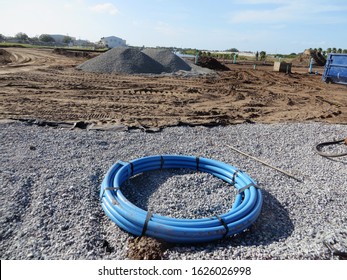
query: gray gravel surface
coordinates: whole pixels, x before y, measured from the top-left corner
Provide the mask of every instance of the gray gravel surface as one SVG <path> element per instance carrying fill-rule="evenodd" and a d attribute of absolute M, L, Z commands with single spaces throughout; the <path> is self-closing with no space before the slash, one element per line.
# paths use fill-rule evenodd
<path fill-rule="evenodd" d="M 0 217 L 0 259 L 126 259 L 128 243 L 133 237 L 119 229 L 104 213 L 99 204 L 99 187 L 104 175 L 112 164 L 119 160 L 125 161 L 153 154 L 181 154 L 207 157 L 228 163 L 243 170 L 256 180 L 262 190 L 264 201 L 261 215 L 249 230 L 225 240 L 207 244 L 175 245 L 164 252 L 163 259 L 336 259 L 322 242 L 326 241 L 339 250 L 347 250 L 347 158 L 326 159 L 316 154 L 314 148 L 317 143 L 347 136 L 347 126 L 317 123 L 295 124 L 246 124 L 224 127 L 171 127 L 156 133 L 146 133 L 139 130 L 123 131 L 96 131 L 59 129 L 26 125 L 22 123 L 1 124 L 1 130 L 0 163 Z M 233 192 L 230 186 L 208 174 L 182 170 L 166 170 L 146 173 L 135 177 L 122 187 L 123 193 L 134 203 L 143 208 L 168 216 L 193 218 L 213 215 L 227 211 L 233 202 Z M 301 183 L 229 149 L 228 144 L 266 161 L 293 174 L 305 182 Z"/>

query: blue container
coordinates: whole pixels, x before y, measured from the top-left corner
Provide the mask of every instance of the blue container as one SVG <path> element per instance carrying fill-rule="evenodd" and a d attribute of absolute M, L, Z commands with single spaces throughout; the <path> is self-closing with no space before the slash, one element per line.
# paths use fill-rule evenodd
<path fill-rule="evenodd" d="M 328 54 L 328 56 L 324 71 L 322 78 L 323 81 L 328 83 L 329 82 L 347 85 L 347 54 L 340 54 L 330 53 L 332 54 Z"/>

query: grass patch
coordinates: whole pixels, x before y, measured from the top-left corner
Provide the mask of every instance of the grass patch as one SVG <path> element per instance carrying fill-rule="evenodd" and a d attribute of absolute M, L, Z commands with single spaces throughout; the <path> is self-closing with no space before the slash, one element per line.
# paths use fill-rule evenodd
<path fill-rule="evenodd" d="M 86 47 L 74 46 L 70 47 L 58 46 L 50 46 L 36 45 L 21 43 L 1 42 L 0 44 L 0 48 L 7 48 L 11 47 L 24 48 L 44 49 L 53 49 L 57 48 L 62 49 L 73 51 L 81 51 L 100 52 L 104 52 L 108 50 L 108 48 L 98 49 L 96 50 L 91 47 Z"/>
<path fill-rule="evenodd" d="M 30 48 L 53 48 L 55 47 L 45 46 L 35 45 L 20 43 L 3 42 L 1 44 L 0 42 L 0 47 L 6 48 L 7 47 L 13 47 Z"/>

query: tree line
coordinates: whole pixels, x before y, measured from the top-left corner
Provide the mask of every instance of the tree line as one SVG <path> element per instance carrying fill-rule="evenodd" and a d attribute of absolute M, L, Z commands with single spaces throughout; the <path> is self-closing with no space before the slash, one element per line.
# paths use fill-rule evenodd
<path fill-rule="evenodd" d="M 0 42 L 5 41 L 16 41 L 19 43 L 26 43 L 33 44 L 41 42 L 46 43 L 56 43 L 55 39 L 51 36 L 47 34 L 41 34 L 40 36 L 30 37 L 25 33 L 21 32 L 19 32 L 13 37 L 7 37 L 1 34 L 0 35 Z M 72 37 L 68 36 L 65 36 L 62 41 L 62 43 L 67 44 L 71 43 L 73 41 Z"/>
<path fill-rule="evenodd" d="M 330 47 L 325 50 L 324 50 L 321 48 L 310 48 L 310 50 L 312 50 L 322 53 L 324 55 L 328 54 L 329 53 L 334 53 L 347 54 L 347 49 L 338 48 L 332 47 L 334 48 L 331 48 Z"/>

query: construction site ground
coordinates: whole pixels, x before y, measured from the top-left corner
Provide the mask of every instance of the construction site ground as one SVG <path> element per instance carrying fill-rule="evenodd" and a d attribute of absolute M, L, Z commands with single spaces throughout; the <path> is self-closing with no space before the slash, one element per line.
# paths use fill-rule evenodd
<path fill-rule="evenodd" d="M 182 125 L 223 125 L 250 122 L 266 123 L 314 121 L 347 124 L 347 86 L 323 83 L 321 79 L 324 67 L 314 67 L 315 74 L 308 74 L 308 67 L 294 64 L 290 74 L 274 72 L 272 64 L 257 63 L 256 70 L 252 61 L 240 61 L 236 64 L 226 63 L 230 70 L 212 75 L 201 76 L 195 75 L 142 75 L 85 73 L 74 68 L 88 58 L 84 57 L 57 53 L 49 49 L 7 48 L 6 51 L 10 53 L 11 62 L 0 62 L 0 119 L 37 120 L 72 123 L 81 121 L 106 127 L 120 125 L 132 128 L 158 129 L 169 126 Z M 89 57 L 97 55 L 93 52 Z"/>

